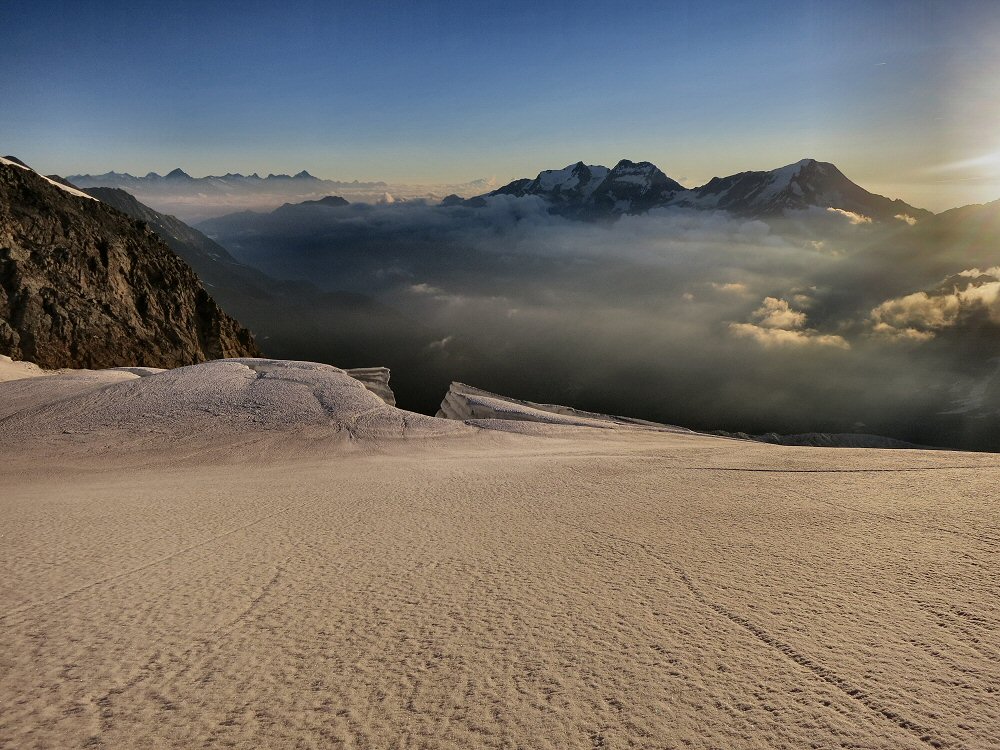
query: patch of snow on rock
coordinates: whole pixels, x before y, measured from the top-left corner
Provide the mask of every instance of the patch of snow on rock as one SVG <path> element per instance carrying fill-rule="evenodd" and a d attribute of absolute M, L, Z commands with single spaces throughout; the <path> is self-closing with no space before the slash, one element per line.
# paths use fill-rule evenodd
<path fill-rule="evenodd" d="M 76 189 L 60 183 L 49 178 L 25 166 L 13 161 L 0 157 L 0 164 L 16 167 L 34 173 L 47 182 L 63 191 L 80 198 L 97 201 L 94 197 Z"/>

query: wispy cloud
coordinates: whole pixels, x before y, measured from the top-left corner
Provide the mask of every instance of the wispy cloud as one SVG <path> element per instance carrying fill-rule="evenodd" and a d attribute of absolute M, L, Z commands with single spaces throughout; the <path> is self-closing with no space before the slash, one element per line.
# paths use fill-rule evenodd
<path fill-rule="evenodd" d="M 825 210 L 830 213 L 845 218 L 851 225 L 856 225 L 872 224 L 872 218 L 848 210 L 837 208 L 829 207 Z"/>
<path fill-rule="evenodd" d="M 811 345 L 830 346 L 843 349 L 849 349 L 850 345 L 841 335 L 822 334 L 815 330 L 806 327 L 807 315 L 800 311 L 794 310 L 786 300 L 767 296 L 760 307 L 750 315 L 753 322 L 733 323 L 729 325 L 730 332 L 739 337 L 749 338 L 766 347 L 790 345 L 795 346 Z"/>

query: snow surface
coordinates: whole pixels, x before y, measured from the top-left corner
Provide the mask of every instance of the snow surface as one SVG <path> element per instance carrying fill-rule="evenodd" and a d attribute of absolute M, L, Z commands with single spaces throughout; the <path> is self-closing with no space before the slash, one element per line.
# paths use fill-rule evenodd
<path fill-rule="evenodd" d="M 7 747 L 286 747 L 569 748 L 684 747 L 690 750 L 783 748 L 982 749 L 999 747 L 996 484 L 1000 459 L 990 454 L 797 448 L 647 429 L 600 429 L 509 420 L 469 426 L 395 411 L 336 371 L 294 363 L 268 371 L 261 360 L 208 364 L 107 385 L 0 421 L 0 567 L 2 571 L 0 745 Z M 419 418 L 454 438 L 367 440 L 379 423 L 405 438 Z M 0 408 L 13 390 L 34 386 L 60 398 L 60 380 L 41 378 L 0 386 Z M 116 436 L 102 425 L 107 418 L 128 420 L 133 429 Z M 262 433 L 263 414 L 280 418 L 269 437 Z"/>
<path fill-rule="evenodd" d="M 595 413 L 561 405 L 537 403 L 503 396 L 458 382 L 452 382 L 436 416 L 443 418 L 476 422 L 483 420 L 509 420 L 571 426 L 592 427 L 604 429 L 628 428 L 683 433 L 687 434 L 692 432 L 684 428 L 634 418 Z"/>
<path fill-rule="evenodd" d="M 394 440 L 414 436 L 445 436 L 465 432 L 465 426 L 396 409 L 344 370 L 320 363 L 247 358 L 220 360 L 158 372 L 151 368 L 125 368 L 97 371 L 76 371 L 39 377 L 43 372 L 23 372 L 23 378 L 4 385 L 0 399 L 0 453 L 60 435 L 98 435 L 101 443 L 108 446 L 127 444 L 140 448 L 167 439 L 205 450 L 230 439 L 245 443 L 294 432 L 308 443 L 320 438 L 333 441 L 330 445 L 375 440 Z M 69 453 L 75 452 L 75 439 L 66 436 L 63 447 Z M 3 363 L 8 370 L 22 363 Z"/>

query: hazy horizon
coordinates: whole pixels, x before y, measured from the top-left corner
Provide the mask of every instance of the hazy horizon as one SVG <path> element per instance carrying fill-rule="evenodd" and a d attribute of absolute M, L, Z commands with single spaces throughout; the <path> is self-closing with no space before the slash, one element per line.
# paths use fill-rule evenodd
<path fill-rule="evenodd" d="M 994 3 L 915 4 L 899 2 L 769 3 L 751 8 L 729 1 L 698 9 L 640 2 L 622 10 L 593 3 L 551 3 L 542 8 L 520 3 L 475 11 L 457 3 L 381 3 L 361 8 L 302 2 L 273 7 L 257 2 L 233 11 L 187 3 L 88 6 L 23 2 L 0 50 L 3 149 L 46 173 L 165 172 L 178 166 L 193 174 L 309 172 L 328 179 L 435 185 L 495 177 L 500 183 L 577 162 L 612 164 L 622 158 L 651 161 L 687 187 L 739 171 L 771 169 L 809 157 L 832 163 L 869 190 L 936 211 L 1000 198 L 1000 113 L 991 92 L 1000 50 L 1000 8 Z"/>
<path fill-rule="evenodd" d="M 428 191 L 443 192 L 455 192 L 464 197 L 470 197 L 479 193 L 479 189 L 490 190 L 520 178 L 534 178 L 541 171 L 563 168 L 581 162 L 591 165 L 613 166 L 622 159 L 634 161 L 651 161 L 639 155 L 631 155 L 603 161 L 579 159 L 563 164 L 548 164 L 540 166 L 534 172 L 500 176 L 496 173 L 478 175 L 454 182 L 422 182 L 418 180 L 388 180 L 379 176 L 349 176 L 320 174 L 307 166 L 270 171 L 249 168 L 200 173 L 194 173 L 179 163 L 174 166 L 133 171 L 113 168 L 73 173 L 62 170 L 51 171 L 65 177 L 75 174 L 98 176 L 109 173 L 126 174 L 140 178 L 152 173 L 164 176 L 177 168 L 194 178 L 221 177 L 231 173 L 246 176 L 256 174 L 263 179 L 269 176 L 291 176 L 303 171 L 320 180 L 349 184 L 355 182 L 365 185 L 384 183 L 385 190 L 391 193 L 393 188 L 424 188 Z M 864 183 L 862 187 L 874 193 L 901 199 L 919 208 L 940 212 L 965 205 L 990 203 L 1000 199 L 1000 192 L 994 197 L 951 204 L 932 200 L 933 195 L 927 194 L 928 201 L 908 200 L 903 194 L 907 187 L 891 183 L 881 184 Z M 695 181 L 685 177 L 676 177 L 660 164 L 653 162 L 670 177 L 675 179 L 687 188 L 696 188 L 716 177 L 723 177 L 745 171 L 769 171 L 796 163 L 803 159 L 796 159 L 788 163 L 742 167 Z M 352 202 L 375 202 L 370 200 L 352 199 Z M 831 160 L 816 157 L 816 161 L 827 162 Z M 845 173 L 847 177 L 855 181 L 850 173 Z"/>

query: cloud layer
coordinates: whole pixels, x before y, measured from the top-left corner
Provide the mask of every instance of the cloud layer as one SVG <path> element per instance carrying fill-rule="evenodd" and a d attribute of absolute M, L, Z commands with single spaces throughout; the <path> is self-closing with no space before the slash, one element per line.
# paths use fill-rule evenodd
<path fill-rule="evenodd" d="M 560 401 L 595 410 L 628 414 L 696 427 L 785 432 L 866 430 L 928 443 L 971 444 L 964 422 L 942 415 L 996 374 L 986 355 L 967 353 L 997 337 L 1000 243 L 982 243 L 984 228 L 976 230 L 977 243 L 972 251 L 964 233 L 969 217 L 881 224 L 848 212 L 817 210 L 767 222 L 716 213 L 667 208 L 609 223 L 582 223 L 549 214 L 542 200 L 499 197 L 480 209 L 414 203 L 292 210 L 280 215 L 222 217 L 202 226 L 242 259 L 280 277 L 309 279 L 330 289 L 370 294 L 433 332 L 422 345 L 437 356 L 450 358 L 450 378 L 537 401 Z M 412 407 L 430 409 L 448 384 L 430 380 Z M 990 270 L 970 269 L 969 259 Z"/>

